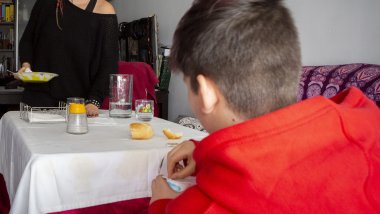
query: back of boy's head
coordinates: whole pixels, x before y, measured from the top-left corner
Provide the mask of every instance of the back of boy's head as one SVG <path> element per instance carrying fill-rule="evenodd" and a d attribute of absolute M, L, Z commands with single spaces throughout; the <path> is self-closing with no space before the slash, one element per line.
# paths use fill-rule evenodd
<path fill-rule="evenodd" d="M 171 62 L 172 70 L 183 72 L 185 76 L 190 78 L 191 87 L 194 92 L 198 93 L 197 75 L 201 74 L 215 81 L 232 110 L 243 117 L 250 118 L 264 114 L 292 104 L 296 102 L 299 79 L 301 68 L 301 60 L 297 32 L 289 12 L 282 4 L 281 0 L 196 0 L 180 21 L 175 32 L 171 54 Z"/>

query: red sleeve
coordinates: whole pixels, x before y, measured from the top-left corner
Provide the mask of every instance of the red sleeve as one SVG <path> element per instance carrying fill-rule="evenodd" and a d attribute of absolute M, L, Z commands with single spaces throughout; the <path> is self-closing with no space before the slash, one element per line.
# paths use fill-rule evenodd
<path fill-rule="evenodd" d="M 166 210 L 167 204 L 171 201 L 173 200 L 171 199 L 160 199 L 162 200 L 158 200 L 154 202 L 149 206 L 148 213 L 151 214 L 165 213 L 165 208 Z"/>
<path fill-rule="evenodd" d="M 201 142 L 193 139 L 190 139 L 190 142 L 191 140 L 194 144 L 196 148 L 200 143 Z M 197 166 L 195 170 L 195 172 L 190 176 L 196 176 L 198 169 L 197 171 Z"/>
<path fill-rule="evenodd" d="M 196 148 L 199 144 L 201 142 L 193 139 L 188 140 L 191 141 L 195 144 Z"/>
<path fill-rule="evenodd" d="M 194 186 L 183 192 L 183 193 L 173 200 L 167 199 L 158 200 L 152 203 L 149 208 L 149 214 L 163 213 L 174 214 L 180 213 L 183 214 L 204 213 L 210 207 L 213 202 L 196 187 L 198 186 Z M 220 208 L 216 208 L 217 211 Z"/>

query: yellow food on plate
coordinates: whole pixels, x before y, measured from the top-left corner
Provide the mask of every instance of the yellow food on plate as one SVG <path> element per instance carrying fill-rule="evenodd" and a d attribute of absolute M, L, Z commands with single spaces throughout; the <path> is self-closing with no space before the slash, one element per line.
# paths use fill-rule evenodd
<path fill-rule="evenodd" d="M 58 74 L 45 72 L 24 72 L 22 73 L 17 73 L 19 79 L 24 82 L 31 83 L 44 83 L 49 81 L 53 78 L 58 76 Z"/>
<path fill-rule="evenodd" d="M 132 139 L 141 140 L 145 139 L 149 139 L 153 137 L 154 133 L 152 128 L 150 124 L 148 123 L 131 123 L 130 126 L 130 131 Z"/>
<path fill-rule="evenodd" d="M 173 133 L 170 129 L 166 128 L 164 128 L 163 131 L 164 135 L 169 139 L 180 139 L 182 137 L 182 133 Z"/>

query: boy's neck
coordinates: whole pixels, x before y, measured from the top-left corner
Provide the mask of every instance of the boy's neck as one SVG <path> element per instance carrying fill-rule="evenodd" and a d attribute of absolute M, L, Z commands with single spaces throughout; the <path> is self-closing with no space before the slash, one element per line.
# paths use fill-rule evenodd
<path fill-rule="evenodd" d="M 229 127 L 245 121 L 249 119 L 242 117 L 230 109 L 230 108 L 226 106 L 222 108 L 217 109 L 207 120 L 209 121 L 203 121 L 207 123 L 206 127 L 208 132 L 211 133 L 221 129 Z"/>

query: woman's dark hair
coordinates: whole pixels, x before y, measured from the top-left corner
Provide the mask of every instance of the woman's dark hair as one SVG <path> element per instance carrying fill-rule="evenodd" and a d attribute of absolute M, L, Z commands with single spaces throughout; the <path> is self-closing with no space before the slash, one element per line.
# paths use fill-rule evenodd
<path fill-rule="evenodd" d="M 232 109 L 243 116 L 249 118 L 258 116 L 278 109 L 296 102 L 296 97 L 301 67 L 300 51 L 297 32 L 289 12 L 279 0 L 199 0 L 194 2 L 192 6 L 181 19 L 175 32 L 171 55 L 171 62 L 172 70 L 182 72 L 185 76 L 190 78 L 192 90 L 197 93 L 198 88 L 196 76 L 201 74 L 215 81 Z"/>

